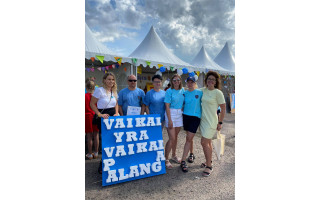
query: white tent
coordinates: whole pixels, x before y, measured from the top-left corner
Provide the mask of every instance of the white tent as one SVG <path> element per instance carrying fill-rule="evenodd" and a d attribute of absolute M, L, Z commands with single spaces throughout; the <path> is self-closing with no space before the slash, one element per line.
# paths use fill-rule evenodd
<path fill-rule="evenodd" d="M 131 59 L 130 58 L 117 55 L 110 50 L 104 45 L 99 42 L 94 36 L 87 24 L 85 24 L 85 57 L 86 59 L 90 59 L 91 57 L 95 57 L 96 59 L 96 55 L 103 56 L 105 61 L 111 61 L 116 62 L 115 58 L 113 57 L 122 57 L 122 63 L 127 62 L 131 63 Z"/>
<path fill-rule="evenodd" d="M 211 59 L 207 53 L 203 45 L 202 47 L 198 53 L 191 62 L 191 64 L 197 67 L 201 68 L 205 68 L 207 70 L 205 71 L 211 70 L 219 72 L 221 74 L 234 74 L 234 73 L 228 70 L 223 68 Z"/>
<path fill-rule="evenodd" d="M 215 58 L 214 61 L 224 68 L 233 72 L 235 72 L 235 63 L 234 58 L 231 53 L 228 43 L 226 42 L 223 48 Z"/>
<path fill-rule="evenodd" d="M 170 70 L 170 66 L 174 67 L 174 69 L 182 68 L 186 67 L 189 71 L 200 71 L 202 72 L 206 70 L 202 68 L 200 68 L 200 69 L 189 64 L 183 61 L 176 56 L 172 53 L 170 51 L 164 44 L 152 26 L 150 30 L 144 39 L 141 43 L 129 56 L 129 57 L 133 58 L 137 58 L 137 62 L 136 64 L 137 66 L 141 64 L 146 67 L 146 61 L 152 62 L 150 67 L 154 66 L 158 66 L 158 64 L 161 64 L 169 70 Z"/>

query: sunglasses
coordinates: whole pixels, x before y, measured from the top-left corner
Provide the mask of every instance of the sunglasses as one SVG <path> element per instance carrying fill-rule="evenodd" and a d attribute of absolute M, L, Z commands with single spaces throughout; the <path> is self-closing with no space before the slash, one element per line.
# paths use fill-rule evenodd
<path fill-rule="evenodd" d="M 137 82 L 137 80 L 127 80 L 130 82 Z"/>
<path fill-rule="evenodd" d="M 174 79 L 171 81 L 176 82 L 180 81 L 180 79 Z"/>

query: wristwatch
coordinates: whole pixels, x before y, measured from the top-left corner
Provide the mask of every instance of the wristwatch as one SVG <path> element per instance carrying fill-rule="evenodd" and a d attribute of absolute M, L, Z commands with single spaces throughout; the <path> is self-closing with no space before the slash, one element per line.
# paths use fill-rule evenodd
<path fill-rule="evenodd" d="M 222 122 L 217 122 L 221 125 L 224 123 Z"/>

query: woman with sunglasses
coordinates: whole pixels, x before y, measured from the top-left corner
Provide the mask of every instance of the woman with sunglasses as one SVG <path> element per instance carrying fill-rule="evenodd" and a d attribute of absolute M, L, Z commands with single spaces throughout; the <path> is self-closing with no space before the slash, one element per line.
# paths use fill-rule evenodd
<path fill-rule="evenodd" d="M 212 150 L 213 152 L 212 143 L 212 139 L 216 134 L 216 133 L 222 129 L 222 125 L 225 114 L 226 106 L 224 96 L 220 89 L 221 86 L 220 81 L 220 77 L 217 72 L 209 71 L 205 77 L 205 88 L 200 88 L 203 92 L 202 101 L 202 110 L 200 126 L 201 136 L 202 134 L 201 143 L 205 156 L 206 162 L 201 164 L 201 167 L 205 167 L 205 170 L 203 172 L 203 176 L 209 176 L 212 172 Z M 220 115 L 218 119 L 217 112 L 218 106 L 222 109 Z"/>
<path fill-rule="evenodd" d="M 177 140 L 180 130 L 183 125 L 182 112 L 184 100 L 184 95 L 183 95 L 185 91 L 182 87 L 181 79 L 180 75 L 176 74 L 170 79 L 171 88 L 166 91 L 165 98 L 164 103 L 165 101 L 165 106 L 166 110 L 165 115 L 165 124 L 167 128 L 169 139 L 166 144 L 165 149 L 165 156 L 166 160 L 165 162 L 167 170 L 173 168 L 169 160 L 169 154 L 172 149 L 172 156 L 171 160 L 175 162 L 180 164 L 181 158 L 177 157 L 176 154 Z"/>

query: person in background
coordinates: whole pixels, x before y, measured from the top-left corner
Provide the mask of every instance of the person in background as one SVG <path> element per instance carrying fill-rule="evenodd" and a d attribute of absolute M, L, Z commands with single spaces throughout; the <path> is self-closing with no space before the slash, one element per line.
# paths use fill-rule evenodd
<path fill-rule="evenodd" d="M 164 101 L 166 92 L 163 90 L 161 90 L 162 81 L 162 77 L 159 75 L 154 75 L 152 78 L 152 80 L 154 88 L 147 92 L 146 96 L 144 97 L 143 102 L 146 108 L 146 113 L 149 114 L 160 114 L 161 118 L 161 122 L 164 122 L 165 105 Z"/>
<path fill-rule="evenodd" d="M 165 91 L 167 91 L 171 86 L 170 82 L 164 90 Z"/>
<path fill-rule="evenodd" d="M 86 88 L 87 92 L 85 95 L 85 131 L 87 138 L 88 153 L 85 158 L 92 160 L 90 159 L 96 158 L 98 157 L 99 139 L 99 134 L 98 136 L 99 130 L 97 126 L 98 125 L 91 123 L 93 122 L 94 112 L 91 108 L 90 105 L 91 98 L 93 93 L 95 89 L 95 84 L 94 82 L 90 80 L 86 82 Z M 94 143 L 94 154 L 92 151 L 92 147 Z M 91 141 L 93 140 L 94 142 Z"/>
<path fill-rule="evenodd" d="M 123 89 L 119 92 L 119 97 L 118 101 L 119 107 L 119 112 L 121 116 L 126 116 L 127 114 L 127 112 L 128 106 L 141 107 L 141 111 L 140 114 L 144 114 L 145 109 L 145 105 L 142 102 L 145 95 L 144 91 L 139 88 L 135 87 L 137 86 L 137 79 L 135 75 L 129 75 L 127 78 L 128 87 Z"/>
<path fill-rule="evenodd" d="M 213 152 L 212 143 L 212 139 L 216 134 L 216 133 L 222 129 L 223 120 L 225 115 L 226 110 L 226 106 L 224 96 L 220 89 L 221 87 L 219 74 L 217 72 L 209 71 L 205 77 L 205 88 L 200 88 L 203 92 L 202 101 L 202 112 L 200 126 L 201 136 L 202 134 L 201 143 L 206 161 L 206 162 L 201 164 L 201 167 L 205 167 L 205 170 L 203 172 L 203 176 L 209 176 L 212 172 L 212 150 Z M 219 105 L 221 109 L 220 115 L 218 120 L 217 111 Z"/>
<path fill-rule="evenodd" d="M 115 75 L 111 72 L 107 72 L 103 77 L 102 84 L 103 82 L 103 87 L 100 87 L 95 90 L 92 96 L 92 98 L 90 104 L 91 108 L 99 118 L 98 118 L 97 122 L 96 122 L 99 129 L 100 134 L 99 135 L 101 136 L 101 118 L 107 119 L 110 116 L 119 116 L 118 108 L 118 104 L 117 97 L 118 99 L 117 91 L 117 87 Z M 99 169 L 98 170 L 101 175 L 102 172 L 102 161 L 100 161 Z M 101 144 L 100 146 L 100 152 L 101 150 Z"/>
<path fill-rule="evenodd" d="M 201 100 L 203 92 L 201 90 L 197 89 L 196 81 L 194 77 L 188 77 L 186 81 L 187 81 L 187 86 L 188 90 L 184 93 L 184 100 L 183 123 L 184 129 L 186 132 L 186 140 L 182 157 L 181 165 L 180 165 L 183 172 L 188 172 L 188 167 L 186 163 L 186 161 L 187 155 L 189 151 L 191 152 L 189 156 L 188 161 L 189 163 L 193 163 L 195 158 L 195 157 L 191 149 L 193 143 L 193 139 L 195 135 L 200 124 L 201 110 Z"/>
<path fill-rule="evenodd" d="M 85 84 L 87 84 L 87 82 L 92 81 L 95 83 L 95 79 L 97 78 L 94 77 L 90 77 L 85 79 Z M 85 88 L 85 93 L 87 93 L 87 91 Z M 97 88 L 97 86 L 94 87 Z"/>
<path fill-rule="evenodd" d="M 181 79 L 180 75 L 176 74 L 171 78 L 171 88 L 167 90 L 165 96 L 165 101 L 164 99 L 166 109 L 165 116 L 165 124 L 167 128 L 169 139 L 166 144 L 165 149 L 165 156 L 166 160 L 165 162 L 166 168 L 171 169 L 173 168 L 169 160 L 169 155 L 172 149 L 172 156 L 171 160 L 175 162 L 180 164 L 181 160 L 180 158 L 176 156 L 177 139 L 181 128 L 183 126 L 182 115 L 183 111 L 184 95 L 185 90 L 182 86 Z"/>

